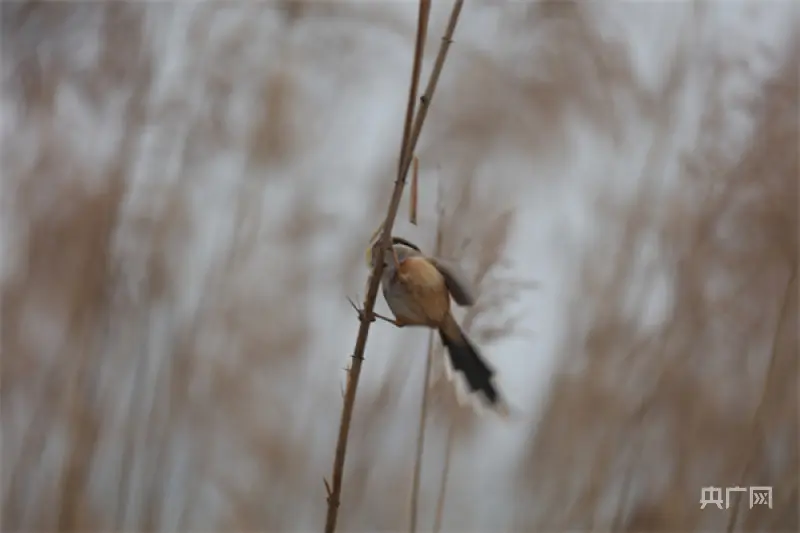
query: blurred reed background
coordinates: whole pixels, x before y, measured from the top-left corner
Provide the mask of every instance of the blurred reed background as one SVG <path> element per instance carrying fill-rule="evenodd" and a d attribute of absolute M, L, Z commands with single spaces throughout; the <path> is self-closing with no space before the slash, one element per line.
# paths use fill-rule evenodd
<path fill-rule="evenodd" d="M 363 297 L 365 245 L 384 213 L 394 176 L 412 55 L 417 3 L 317 1 L 251 2 L 2 2 L 2 66 L 2 527 L 4 531 L 302 531 L 322 529 L 325 511 L 324 477 L 330 473 L 345 372 L 358 323 L 345 297 Z M 798 530 L 798 80 L 800 20 L 795 2 L 503 2 L 467 1 L 420 144 L 420 226 L 408 225 L 405 202 L 395 232 L 432 251 L 439 233 L 443 255 L 461 260 L 481 295 L 476 308 L 459 314 L 498 371 L 500 384 L 523 416 L 512 424 L 477 418 L 455 406 L 435 349 L 419 498 L 418 531 L 794 531 Z M 341 531 L 406 531 L 428 333 L 373 324 L 348 449 L 339 525 Z M 699 509 L 701 486 L 772 485 L 774 509 L 750 509 L 745 498 L 728 510 Z M 433 2 L 423 81 L 427 76 L 451 3 Z"/>

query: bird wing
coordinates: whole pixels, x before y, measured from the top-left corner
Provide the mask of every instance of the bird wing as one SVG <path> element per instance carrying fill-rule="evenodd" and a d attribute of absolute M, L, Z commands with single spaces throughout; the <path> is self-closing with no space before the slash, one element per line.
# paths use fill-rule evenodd
<path fill-rule="evenodd" d="M 454 301 L 460 306 L 472 306 L 475 301 L 474 297 L 469 285 L 466 281 L 466 277 L 460 267 L 455 263 L 443 259 L 435 258 L 429 258 L 429 260 L 443 276 L 447 287 Z"/>

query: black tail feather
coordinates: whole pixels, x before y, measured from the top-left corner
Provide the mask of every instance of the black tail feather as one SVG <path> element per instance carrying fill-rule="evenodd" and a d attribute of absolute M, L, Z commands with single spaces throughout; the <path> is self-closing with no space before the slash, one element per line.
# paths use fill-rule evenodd
<path fill-rule="evenodd" d="M 493 382 L 494 370 L 482 357 L 466 335 L 462 333 L 459 339 L 450 339 L 441 328 L 439 334 L 442 341 L 447 350 L 453 371 L 462 374 L 469 389 L 468 393 L 481 395 L 486 403 L 493 407 L 499 406 L 502 402 L 500 395 Z"/>

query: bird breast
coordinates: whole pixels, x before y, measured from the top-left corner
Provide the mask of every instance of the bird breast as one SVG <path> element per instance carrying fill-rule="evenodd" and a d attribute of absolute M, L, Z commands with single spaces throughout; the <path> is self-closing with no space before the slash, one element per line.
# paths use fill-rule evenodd
<path fill-rule="evenodd" d="M 382 284 L 385 300 L 396 317 L 411 324 L 424 325 L 434 327 L 440 325 L 449 311 L 450 301 L 444 278 L 435 266 L 428 261 L 421 257 L 408 257 L 401 263 L 399 271 L 395 273 L 393 265 L 386 270 Z"/>

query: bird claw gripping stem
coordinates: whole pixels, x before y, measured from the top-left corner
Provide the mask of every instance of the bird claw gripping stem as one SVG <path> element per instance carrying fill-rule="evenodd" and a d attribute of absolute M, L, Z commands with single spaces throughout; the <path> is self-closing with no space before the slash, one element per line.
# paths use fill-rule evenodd
<path fill-rule="evenodd" d="M 351 306 L 356 312 L 358 316 L 360 321 L 368 320 L 373 323 L 377 319 L 379 319 L 389 323 L 399 328 L 403 327 L 407 324 L 401 322 L 396 319 L 390 318 L 380 314 L 373 312 L 369 318 L 366 318 L 366 314 L 362 308 L 358 307 L 355 303 L 351 298 L 347 297 L 347 299 Z"/>
<path fill-rule="evenodd" d="M 361 322 L 367 321 L 374 322 L 377 315 L 373 313 L 368 317 L 364 310 L 356 305 L 354 301 L 351 298 L 347 297 L 347 299 L 351 306 L 356 312 Z"/>

